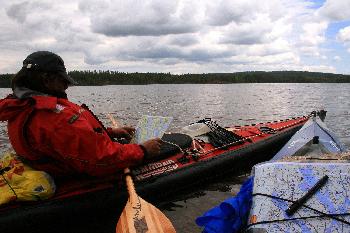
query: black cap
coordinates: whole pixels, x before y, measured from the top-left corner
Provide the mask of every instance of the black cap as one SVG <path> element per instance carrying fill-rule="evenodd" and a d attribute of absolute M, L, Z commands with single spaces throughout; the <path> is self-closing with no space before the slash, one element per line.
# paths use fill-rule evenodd
<path fill-rule="evenodd" d="M 36 70 L 40 71 L 58 73 L 71 84 L 77 84 L 77 82 L 71 77 L 67 74 L 63 59 L 61 57 L 54 53 L 47 51 L 38 51 L 29 55 L 23 62 L 23 68 L 25 68 L 31 70 Z"/>

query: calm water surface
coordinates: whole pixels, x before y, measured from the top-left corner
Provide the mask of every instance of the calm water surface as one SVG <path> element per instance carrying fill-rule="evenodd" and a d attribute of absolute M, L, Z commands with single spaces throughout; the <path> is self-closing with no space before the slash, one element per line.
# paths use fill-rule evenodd
<path fill-rule="evenodd" d="M 350 147 L 350 121 L 349 117 L 350 101 L 350 84 L 230 84 L 218 85 L 214 84 L 200 85 L 186 85 L 151 85 L 141 86 L 136 85 L 92 87 L 72 87 L 68 89 L 68 96 L 74 103 L 86 103 L 106 125 L 110 124 L 105 114 L 110 113 L 121 122 L 126 125 L 135 125 L 142 115 L 153 115 L 170 116 L 174 118 L 170 131 L 177 131 L 182 127 L 206 117 L 210 117 L 223 126 L 238 125 L 269 121 L 309 114 L 312 110 L 323 109 L 328 111 L 325 122 L 331 130 L 335 132 L 346 146 Z M 195 218 L 210 208 L 236 193 L 247 174 L 242 174 L 241 176 L 229 177 L 215 184 L 211 184 L 195 193 L 180 196 L 178 200 L 167 203 L 157 204 L 174 224 L 179 233 L 196 232 L 202 232 L 194 223 Z M 0 152 L 10 147 L 8 142 L 5 122 L 0 124 Z M 0 89 L 0 96 L 5 97 L 11 89 Z"/>

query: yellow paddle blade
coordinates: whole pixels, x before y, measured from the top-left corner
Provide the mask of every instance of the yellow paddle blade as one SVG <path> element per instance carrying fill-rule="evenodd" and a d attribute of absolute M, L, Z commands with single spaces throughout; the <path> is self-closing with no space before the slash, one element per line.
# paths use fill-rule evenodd
<path fill-rule="evenodd" d="M 118 221 L 116 229 L 116 233 L 176 233 L 175 229 L 169 219 L 159 210 L 151 204 L 147 202 L 138 196 L 133 202 L 130 197 Z"/>

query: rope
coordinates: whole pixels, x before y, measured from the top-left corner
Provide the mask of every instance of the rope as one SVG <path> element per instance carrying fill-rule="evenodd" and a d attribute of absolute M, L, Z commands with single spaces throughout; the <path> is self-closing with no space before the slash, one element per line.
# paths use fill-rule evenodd
<path fill-rule="evenodd" d="M 297 220 L 301 220 L 317 218 L 323 218 L 328 217 L 337 220 L 341 221 L 339 220 L 341 219 L 337 219 L 336 216 L 345 216 L 350 215 L 350 213 L 345 213 L 343 214 L 333 214 L 319 215 L 311 216 L 301 217 L 285 219 L 279 219 L 268 221 L 262 221 L 255 223 L 250 224 L 246 227 L 248 228 L 255 225 L 264 224 L 280 222 L 284 222 Z M 347 225 L 349 223 L 345 221 Z"/>
<path fill-rule="evenodd" d="M 325 213 L 311 207 L 304 204 L 302 206 L 308 209 L 312 210 L 321 215 L 309 216 L 293 218 L 285 219 L 279 219 L 267 221 L 262 221 L 254 223 L 248 225 L 247 228 L 255 225 L 262 224 L 278 222 L 283 222 L 297 220 L 313 218 L 322 218 L 327 217 L 338 221 L 344 223 L 348 225 L 350 225 L 350 222 L 347 221 L 336 216 L 349 216 L 350 214 L 350 213 L 331 214 Z M 274 199 L 281 200 L 289 202 L 294 203 L 294 201 L 287 199 L 271 195 L 260 193 L 256 193 L 252 195 L 255 196 L 263 196 L 268 197 Z"/>
<path fill-rule="evenodd" d="M 16 193 L 12 187 L 3 174 L 4 171 L 8 171 L 9 170 L 1 169 L 1 175 L 5 182 L 9 187 L 16 197 L 17 200 L 18 198 L 18 197 Z"/>

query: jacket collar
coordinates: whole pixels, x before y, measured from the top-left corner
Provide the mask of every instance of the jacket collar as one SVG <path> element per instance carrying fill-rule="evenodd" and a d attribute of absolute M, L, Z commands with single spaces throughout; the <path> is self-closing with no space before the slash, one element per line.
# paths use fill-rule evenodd
<path fill-rule="evenodd" d="M 29 97 L 36 96 L 47 96 L 49 95 L 36 91 L 35 91 L 25 87 L 15 87 L 13 91 L 13 94 L 19 99 L 25 99 Z"/>
<path fill-rule="evenodd" d="M 15 97 L 17 97 L 19 99 L 26 99 L 31 98 L 35 100 L 35 108 L 38 109 L 54 109 L 56 108 L 57 100 L 58 102 L 57 97 L 50 96 L 46 94 L 36 91 L 30 89 L 25 87 L 16 87 L 13 91 Z"/>

